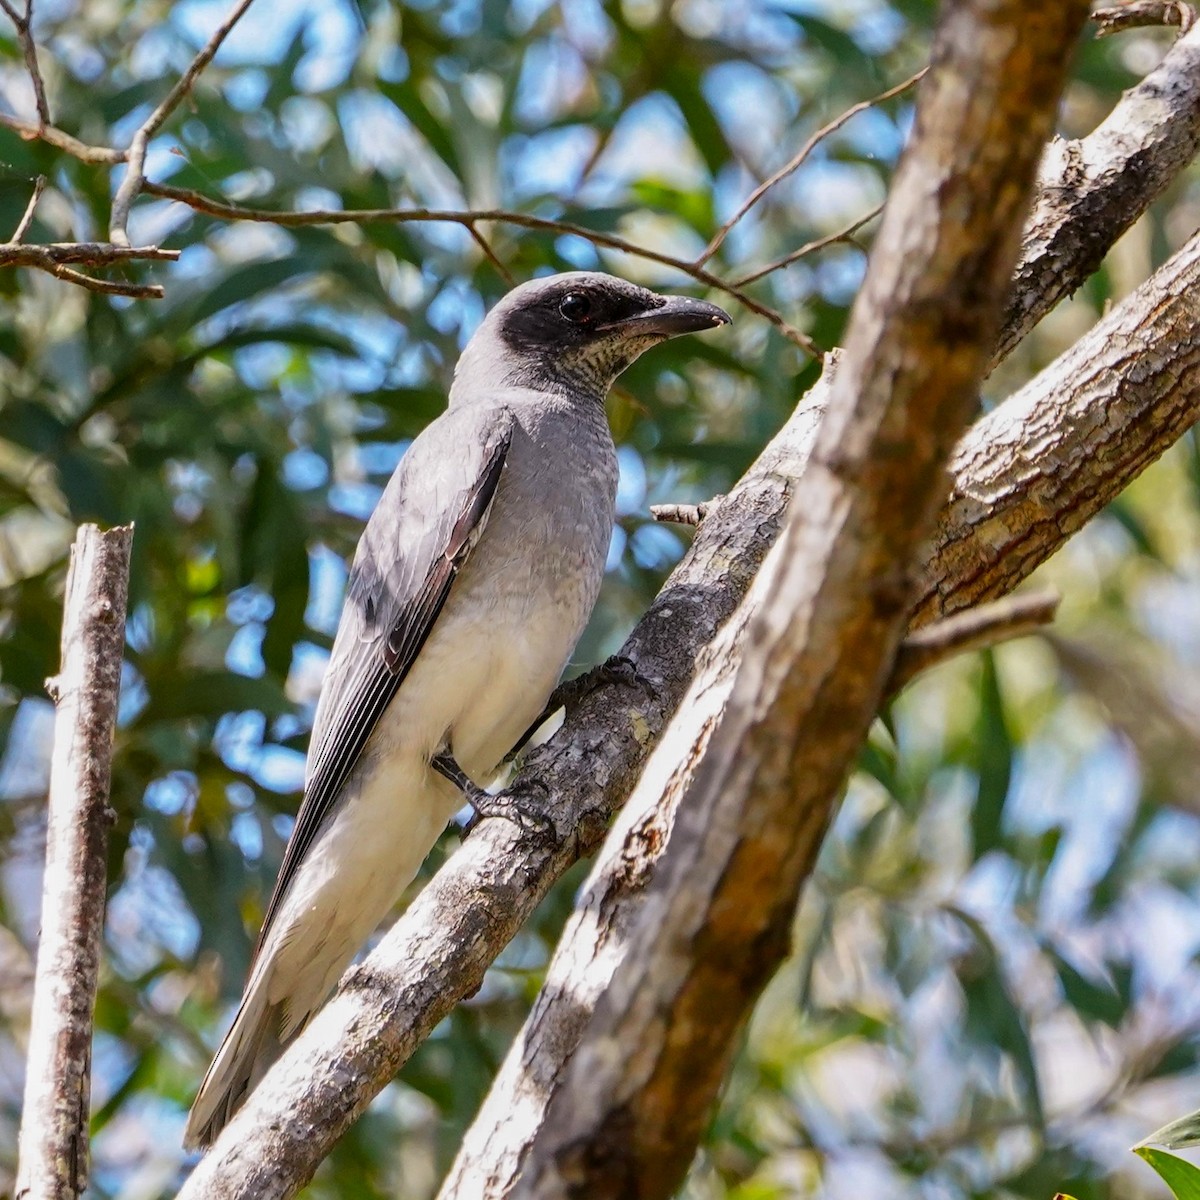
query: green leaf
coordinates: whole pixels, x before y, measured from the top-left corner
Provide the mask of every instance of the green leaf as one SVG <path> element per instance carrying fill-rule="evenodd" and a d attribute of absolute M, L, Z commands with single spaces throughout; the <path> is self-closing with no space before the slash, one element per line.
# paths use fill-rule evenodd
<path fill-rule="evenodd" d="M 1157 1145 L 1172 1149 L 1179 1149 L 1200 1144 L 1200 1109 L 1173 1121 L 1161 1127 L 1149 1135 L 1136 1148 L 1139 1153 L 1142 1146 Z"/>
<path fill-rule="evenodd" d="M 1134 1151 L 1147 1162 L 1155 1170 L 1171 1189 L 1176 1200 L 1200 1200 L 1200 1168 L 1176 1156 L 1148 1147 L 1137 1147 Z"/>
<path fill-rule="evenodd" d="M 1013 759 L 1013 746 L 1007 723 L 1004 701 L 993 653 L 989 651 L 982 655 L 981 695 L 976 743 L 977 797 L 971 813 L 974 858 L 979 858 L 1002 843 L 1002 825 L 1004 808 L 1011 782 Z"/>

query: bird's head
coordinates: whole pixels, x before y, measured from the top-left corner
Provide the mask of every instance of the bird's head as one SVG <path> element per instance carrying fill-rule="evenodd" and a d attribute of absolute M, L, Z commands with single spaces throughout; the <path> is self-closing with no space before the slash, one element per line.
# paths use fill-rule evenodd
<path fill-rule="evenodd" d="M 533 280 L 514 288 L 489 313 L 461 355 L 451 396 L 499 385 L 530 387 L 537 390 L 569 390 L 602 400 L 615 378 L 648 348 L 677 335 L 710 329 L 730 322 L 729 316 L 718 306 L 686 297 L 662 295 L 603 273 L 571 272 Z"/>

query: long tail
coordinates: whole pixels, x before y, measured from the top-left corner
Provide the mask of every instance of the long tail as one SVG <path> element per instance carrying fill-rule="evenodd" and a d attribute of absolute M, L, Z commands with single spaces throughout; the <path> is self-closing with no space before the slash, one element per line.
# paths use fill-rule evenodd
<path fill-rule="evenodd" d="M 421 756 L 367 774 L 338 807 L 332 820 L 307 854 L 258 953 L 236 1017 L 202 1083 L 187 1122 L 183 1144 L 189 1148 L 208 1147 L 269 1069 L 324 1003 L 360 947 L 396 903 L 462 798 L 455 787 L 432 772 Z"/>
<path fill-rule="evenodd" d="M 189 1115 L 184 1136 L 184 1146 L 188 1149 L 206 1148 L 210 1145 L 286 1046 L 299 1032 L 298 1027 L 282 1037 L 285 1020 L 281 1004 L 272 1004 L 268 999 L 270 968 L 252 978 L 233 1022 L 203 1080 Z"/>

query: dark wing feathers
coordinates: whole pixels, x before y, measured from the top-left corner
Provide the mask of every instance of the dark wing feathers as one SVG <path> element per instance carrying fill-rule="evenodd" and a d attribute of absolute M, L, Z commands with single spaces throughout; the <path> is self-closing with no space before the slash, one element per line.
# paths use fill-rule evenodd
<path fill-rule="evenodd" d="M 500 479 L 512 436 L 512 420 L 505 409 L 476 416 L 458 409 L 449 411 L 411 446 L 364 534 L 351 572 L 347 598 L 315 718 L 306 775 L 305 793 L 254 952 L 259 954 L 285 895 L 375 727 L 406 676 L 431 631 L 455 579 L 481 535 Z"/>

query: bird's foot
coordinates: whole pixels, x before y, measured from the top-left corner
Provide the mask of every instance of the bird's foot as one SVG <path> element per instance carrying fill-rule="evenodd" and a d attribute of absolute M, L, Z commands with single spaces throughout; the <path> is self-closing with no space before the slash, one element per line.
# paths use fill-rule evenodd
<path fill-rule="evenodd" d="M 537 780 L 529 780 L 522 784 L 520 789 L 509 789 L 493 794 L 480 787 L 468 777 L 449 752 L 444 752 L 431 759 L 431 766 L 458 787 L 473 811 L 472 816 L 460 828 L 461 837 L 465 839 L 482 819 L 497 817 L 516 823 L 523 833 L 536 835 L 553 843 L 556 839 L 554 823 L 545 812 L 550 796 L 549 787 Z M 542 793 L 541 803 L 535 802 L 528 793 L 535 791 Z"/>
<path fill-rule="evenodd" d="M 645 676 L 641 675 L 632 659 L 619 655 L 613 655 L 603 662 L 578 676 L 560 683 L 551 695 L 542 712 L 530 726 L 505 758 L 508 763 L 517 756 L 537 730 L 560 708 L 565 708 L 569 715 L 591 692 L 604 685 L 614 685 L 639 688 L 651 695 L 655 692 L 653 685 Z"/>
<path fill-rule="evenodd" d="M 493 794 L 481 791 L 479 795 L 467 797 L 474 812 L 461 828 L 461 835 L 465 839 L 483 819 L 500 818 L 515 823 L 524 834 L 531 835 L 552 845 L 558 840 L 554 822 L 546 811 L 551 794 L 549 787 L 537 780 L 523 781 L 519 788 L 509 789 Z M 541 793 L 535 800 L 532 792 Z"/>

